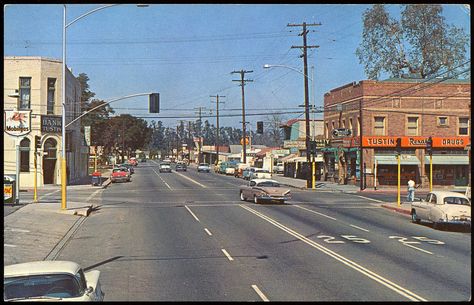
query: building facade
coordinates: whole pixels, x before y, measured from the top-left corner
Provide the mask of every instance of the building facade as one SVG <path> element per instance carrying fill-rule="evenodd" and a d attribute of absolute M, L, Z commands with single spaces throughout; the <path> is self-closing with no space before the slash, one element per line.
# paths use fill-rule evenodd
<path fill-rule="evenodd" d="M 36 173 L 37 186 L 48 184 L 61 184 L 61 170 L 60 161 L 62 145 L 62 61 L 41 57 L 4 57 L 4 174 L 16 174 L 17 163 L 20 167 L 20 187 L 33 187 Z M 70 183 L 87 176 L 88 148 L 85 144 L 84 137 L 80 127 L 80 119 L 66 128 L 66 141 L 67 179 Z M 72 73 L 66 68 L 66 125 L 81 114 L 81 86 Z M 9 131 L 9 125 L 14 116 L 18 116 L 16 112 L 27 115 L 29 119 L 30 129 L 27 133 L 19 135 Z"/>
<path fill-rule="evenodd" d="M 326 166 L 329 176 L 342 183 L 360 183 L 361 188 L 383 185 L 397 185 L 398 179 L 397 138 L 401 141 L 400 161 L 401 167 L 401 182 L 404 186 L 410 178 L 418 184 L 428 185 L 432 176 L 432 185 L 467 185 L 470 171 L 470 126 L 471 122 L 470 99 L 471 80 L 453 80 L 390 79 L 383 81 L 364 80 L 358 83 L 354 82 L 332 90 L 324 95 L 324 128 L 325 136 L 332 144 L 324 149 Z M 433 141 L 432 157 L 426 151 L 427 141 L 430 136 Z M 350 129 L 350 136 L 340 135 L 332 131 L 338 129 Z"/>

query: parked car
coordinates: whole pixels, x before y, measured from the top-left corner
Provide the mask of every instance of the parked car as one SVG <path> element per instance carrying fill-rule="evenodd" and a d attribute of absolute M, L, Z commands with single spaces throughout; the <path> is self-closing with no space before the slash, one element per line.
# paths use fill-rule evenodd
<path fill-rule="evenodd" d="M 255 169 L 250 175 L 250 179 L 272 179 L 270 171 L 265 169 L 259 168 L 255 168 Z"/>
<path fill-rule="evenodd" d="M 200 172 L 205 172 L 209 173 L 210 172 L 210 168 L 208 163 L 200 163 L 197 167 L 197 171 Z"/>
<path fill-rule="evenodd" d="M 440 224 L 460 224 L 471 225 L 471 202 L 465 195 L 456 192 L 442 191 L 433 191 L 428 193 L 425 200 L 415 201 L 411 203 L 411 215 L 412 221 L 418 223 L 423 220 L 433 222 L 435 227 Z"/>
<path fill-rule="evenodd" d="M 134 169 L 132 165 L 128 163 L 124 163 L 122 164 L 118 164 L 117 167 L 124 167 L 128 169 L 131 175 L 134 174 Z"/>
<path fill-rule="evenodd" d="M 104 297 L 104 293 L 101 288 L 100 279 L 100 271 L 96 270 L 85 272 L 77 263 L 69 261 L 36 261 L 11 265 L 4 267 L 4 301 L 103 301 Z"/>
<path fill-rule="evenodd" d="M 240 199 L 243 201 L 250 199 L 257 203 L 264 201 L 277 201 L 283 204 L 287 200 L 291 199 L 291 192 L 289 188 L 283 187 L 275 180 L 267 179 L 252 179 L 245 185 L 240 186 Z"/>
<path fill-rule="evenodd" d="M 144 157 L 140 159 L 140 162 L 144 163 L 144 161 L 145 163 L 147 159 Z"/>
<path fill-rule="evenodd" d="M 159 171 L 160 173 L 167 172 L 171 172 L 171 168 L 170 164 L 166 163 L 161 163 L 159 166 Z"/>
<path fill-rule="evenodd" d="M 130 173 L 128 169 L 124 167 L 120 167 L 118 168 L 113 168 L 110 178 L 112 183 L 118 182 L 122 182 L 126 181 L 129 182 L 131 181 L 131 177 Z"/>
<path fill-rule="evenodd" d="M 228 166 L 225 170 L 225 174 L 228 175 L 234 175 L 235 172 L 235 168 L 231 166 Z"/>
<path fill-rule="evenodd" d="M 248 167 L 248 164 L 244 163 L 238 163 L 234 172 L 234 176 L 238 178 L 239 178 L 243 177 L 243 173 L 244 169 Z"/>
<path fill-rule="evenodd" d="M 178 162 L 175 167 L 175 170 L 178 171 L 186 171 L 187 169 L 187 165 L 183 162 Z"/>
<path fill-rule="evenodd" d="M 242 173 L 242 178 L 244 178 L 246 180 L 250 180 L 250 175 L 254 172 L 256 168 L 254 167 L 248 167 L 244 169 Z"/>
<path fill-rule="evenodd" d="M 128 165 L 129 164 L 133 166 L 138 166 L 138 160 L 137 162 L 136 158 L 132 158 L 134 157 L 130 158 L 128 161 Z"/>
<path fill-rule="evenodd" d="M 278 174 L 282 174 L 284 171 L 284 166 L 282 162 L 278 162 L 273 168 L 273 172 Z"/>

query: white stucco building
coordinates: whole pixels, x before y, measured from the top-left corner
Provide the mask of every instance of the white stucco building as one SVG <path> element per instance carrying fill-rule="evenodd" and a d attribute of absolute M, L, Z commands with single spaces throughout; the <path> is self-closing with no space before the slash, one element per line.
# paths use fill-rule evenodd
<path fill-rule="evenodd" d="M 35 168 L 34 160 L 35 144 L 35 136 L 40 136 L 40 145 L 38 149 L 37 166 L 37 185 L 41 186 L 45 184 L 61 184 L 61 170 L 60 161 L 62 146 L 62 105 L 62 61 L 41 57 L 14 57 L 6 56 L 4 61 L 4 174 L 15 174 L 17 165 L 20 164 L 20 188 L 26 188 L 33 187 Z M 66 153 L 68 178 L 69 184 L 87 175 L 88 150 L 80 126 L 80 119 L 66 128 Z M 81 89 L 80 84 L 72 73 L 66 68 L 66 125 L 81 114 Z M 13 123 L 17 111 L 29 119 L 30 129 L 24 134 L 15 134 L 9 124 Z M 19 160 L 17 160 L 17 145 L 19 149 Z"/>

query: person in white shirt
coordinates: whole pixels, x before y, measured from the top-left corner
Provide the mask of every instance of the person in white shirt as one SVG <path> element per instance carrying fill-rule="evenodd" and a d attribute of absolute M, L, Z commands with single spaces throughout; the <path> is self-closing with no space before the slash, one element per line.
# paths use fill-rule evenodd
<path fill-rule="evenodd" d="M 415 189 L 415 183 L 414 181 L 410 179 L 408 182 L 408 186 L 407 201 L 412 202 L 414 201 Z"/>

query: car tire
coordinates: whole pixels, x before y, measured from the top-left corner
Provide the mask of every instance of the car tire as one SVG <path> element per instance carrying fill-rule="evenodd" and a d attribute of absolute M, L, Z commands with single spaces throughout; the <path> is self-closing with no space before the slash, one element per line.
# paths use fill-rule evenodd
<path fill-rule="evenodd" d="M 246 201 L 246 197 L 245 199 L 243 192 L 240 192 L 240 197 L 241 201 Z"/>
<path fill-rule="evenodd" d="M 412 222 L 420 224 L 418 223 L 420 223 L 420 219 L 418 218 L 417 217 L 416 211 L 417 210 L 413 209 L 412 208 L 411 215 Z"/>
<path fill-rule="evenodd" d="M 255 204 L 259 204 L 260 202 L 257 196 L 254 196 L 254 202 Z"/>
<path fill-rule="evenodd" d="M 280 205 L 281 204 L 284 204 L 285 202 L 285 200 L 279 200 Z"/>

